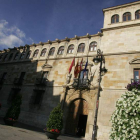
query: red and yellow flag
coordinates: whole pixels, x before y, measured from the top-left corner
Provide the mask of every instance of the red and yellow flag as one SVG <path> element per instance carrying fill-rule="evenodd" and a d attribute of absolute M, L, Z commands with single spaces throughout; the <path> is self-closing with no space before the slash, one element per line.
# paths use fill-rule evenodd
<path fill-rule="evenodd" d="M 83 57 L 80 63 L 80 65 L 78 65 L 78 73 L 80 73 L 82 69 L 83 61 Z"/>
<path fill-rule="evenodd" d="M 77 78 L 79 71 L 78 73 L 78 69 L 79 59 L 78 60 L 74 70 L 74 77 Z"/>

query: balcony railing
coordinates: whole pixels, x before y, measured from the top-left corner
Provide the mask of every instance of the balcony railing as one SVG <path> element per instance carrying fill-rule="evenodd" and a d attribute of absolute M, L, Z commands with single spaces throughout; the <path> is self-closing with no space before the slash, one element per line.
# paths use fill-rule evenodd
<path fill-rule="evenodd" d="M 1 78 L 0 79 L 0 85 L 2 85 L 3 84 L 5 79 Z"/>
<path fill-rule="evenodd" d="M 140 79 L 131 79 L 131 83 L 138 82 L 140 83 Z"/>
<path fill-rule="evenodd" d="M 45 78 L 36 78 L 35 83 L 35 85 L 44 85 L 44 86 L 48 83 L 46 81 L 48 80 Z"/>
<path fill-rule="evenodd" d="M 13 83 L 16 85 L 22 85 L 23 84 L 23 80 L 25 80 L 20 78 L 15 78 Z"/>
<path fill-rule="evenodd" d="M 90 83 L 89 79 L 74 79 L 72 87 L 73 86 L 75 88 L 89 88 Z"/>

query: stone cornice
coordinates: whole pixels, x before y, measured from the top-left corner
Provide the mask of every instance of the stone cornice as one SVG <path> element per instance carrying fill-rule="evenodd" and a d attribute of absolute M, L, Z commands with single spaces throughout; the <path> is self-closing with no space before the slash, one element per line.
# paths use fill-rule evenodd
<path fill-rule="evenodd" d="M 22 49 L 25 47 L 26 48 L 40 46 L 41 45 L 42 46 L 46 44 L 51 44 L 56 43 L 67 42 L 65 41 L 70 42 L 68 41 L 79 39 L 77 40 L 81 39 L 94 37 L 98 36 L 101 37 L 102 35 L 102 33 L 98 32 L 97 34 L 91 35 L 90 36 L 87 32 L 87 35 L 83 36 L 77 36 L 76 34 L 74 38 L 71 38 L 65 37 L 65 39 L 60 39 L 62 40 L 58 39 L 57 39 L 53 41 L 48 40 L 47 42 L 41 42 L 37 44 L 34 43 L 30 45 L 21 46 L 12 48 L 8 48 L 7 50 L 13 51 L 17 50 Z M 4 53 L 5 51 L 4 50 L 0 50 L 0 53 Z"/>
<path fill-rule="evenodd" d="M 101 29 L 102 33 L 104 31 L 114 30 L 118 29 L 127 28 L 131 27 L 140 26 L 140 23 L 134 23 L 136 24 L 126 25 L 118 26 L 116 27 L 104 28 Z"/>
<path fill-rule="evenodd" d="M 102 33 L 98 32 L 97 34 L 91 35 L 90 36 L 87 32 L 87 35 L 83 36 L 77 36 L 76 34 L 74 38 L 69 38 L 65 37 L 65 39 L 60 39 L 62 40 L 58 39 L 57 39 L 53 41 L 48 40 L 48 42 L 44 42 L 44 46 L 46 44 L 50 44 L 64 42 L 68 41 L 68 42 L 72 40 L 81 39 L 94 37 L 98 36 L 102 36 Z M 37 47 L 39 44 L 36 44 Z"/>
<path fill-rule="evenodd" d="M 27 60 L 23 60 L 8 62 L 0 62 L 0 65 L 10 64 L 21 63 L 30 63 L 42 61 L 50 60 L 54 60 L 67 59 L 73 59 L 74 57 L 74 56 L 70 56 L 68 57 L 54 58 L 49 58 L 34 60 L 33 59 Z M 140 51 L 131 51 L 129 52 L 124 52 L 110 53 L 104 53 L 104 56 L 119 55 L 135 54 L 140 54 Z M 81 58 L 86 57 L 84 58 L 89 57 L 95 57 L 97 54 L 96 53 L 91 55 L 76 56 L 75 57 L 76 58 Z"/>
<path fill-rule="evenodd" d="M 140 1 L 137 1 L 133 2 L 120 5 L 107 8 L 106 8 L 102 10 L 104 14 L 105 11 L 113 10 L 126 7 L 138 4 L 140 4 Z"/>

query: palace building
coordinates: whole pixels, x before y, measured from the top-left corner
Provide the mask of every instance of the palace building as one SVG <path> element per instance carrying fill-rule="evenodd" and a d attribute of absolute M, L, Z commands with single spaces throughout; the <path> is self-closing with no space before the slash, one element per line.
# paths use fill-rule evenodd
<path fill-rule="evenodd" d="M 127 84 L 136 79 L 140 79 L 140 1 L 135 2 L 129 3 L 104 9 L 103 8 L 104 20 L 103 28 L 96 34 L 92 35 L 88 34 L 84 36 L 76 36 L 73 38 L 66 38 L 62 40 L 57 39 L 53 41 L 48 40 L 48 42 L 17 47 L 6 49 L 0 51 L 0 102 L 2 105 L 0 112 L 0 117 L 4 117 L 6 112 L 15 96 L 18 94 L 22 94 L 22 102 L 20 115 L 18 121 L 23 123 L 42 128 L 45 128 L 51 110 L 60 102 L 64 113 L 64 118 L 63 122 L 64 126 L 62 132 L 64 134 L 76 136 L 83 136 L 86 140 L 91 140 L 93 132 L 93 129 L 96 130 L 96 136 L 98 140 L 108 140 L 111 123 L 110 121 L 111 115 L 115 109 L 116 102 L 125 91 Z M 96 66 L 92 59 L 98 58 L 99 62 Z M 73 66 L 72 61 L 75 60 L 75 65 Z M 80 68 L 80 70 L 76 72 L 76 68 Z M 101 52 L 97 52 L 97 50 L 101 50 Z"/>

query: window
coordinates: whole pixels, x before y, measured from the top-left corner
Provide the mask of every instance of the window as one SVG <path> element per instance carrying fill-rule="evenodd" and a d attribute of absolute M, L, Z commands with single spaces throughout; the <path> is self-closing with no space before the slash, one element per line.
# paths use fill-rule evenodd
<path fill-rule="evenodd" d="M 55 51 L 55 48 L 54 47 L 50 49 L 49 54 L 49 55 L 53 55 Z"/>
<path fill-rule="evenodd" d="M 7 59 L 8 54 L 7 53 L 4 57 L 3 61 L 6 61 Z"/>
<path fill-rule="evenodd" d="M 29 59 L 31 54 L 31 51 L 28 51 L 26 58 Z"/>
<path fill-rule="evenodd" d="M 91 42 L 89 47 L 89 51 L 96 51 L 97 47 L 97 42 Z"/>
<path fill-rule="evenodd" d="M 33 56 L 35 59 L 35 56 L 36 58 L 39 52 L 38 48 L 37 51 L 36 49 Z"/>
<path fill-rule="evenodd" d="M 43 97 L 43 93 L 45 92 L 40 91 L 36 91 L 35 94 L 34 105 L 38 105 L 41 104 Z"/>
<path fill-rule="evenodd" d="M 79 79 L 88 79 L 88 70 L 83 71 L 85 70 L 83 70 L 80 72 Z"/>
<path fill-rule="evenodd" d="M 21 72 L 20 77 L 19 79 L 23 80 L 26 73 L 27 72 Z"/>
<path fill-rule="evenodd" d="M 5 79 L 6 79 L 7 72 L 5 72 L 1 75 L 0 80 L 0 84 L 3 84 Z"/>
<path fill-rule="evenodd" d="M 111 23 L 115 23 L 119 22 L 119 15 L 115 14 L 117 15 L 113 15 L 111 19 Z"/>
<path fill-rule="evenodd" d="M 22 52 L 20 58 L 21 59 L 23 59 L 25 55 L 25 52 Z"/>
<path fill-rule="evenodd" d="M 22 85 L 24 79 L 25 73 L 26 72 L 21 72 L 21 73 L 19 78 L 15 78 L 14 80 L 14 84 L 17 85 Z"/>
<path fill-rule="evenodd" d="M 2 60 L 3 56 L 4 55 L 0 55 L 0 62 Z"/>
<path fill-rule="evenodd" d="M 18 54 L 17 52 L 14 58 L 14 60 L 17 60 L 19 56 L 19 52 Z"/>
<path fill-rule="evenodd" d="M 18 94 L 19 93 L 19 89 L 13 89 L 15 88 L 11 89 L 8 99 L 7 103 L 9 104 L 13 103 L 12 102 Z"/>
<path fill-rule="evenodd" d="M 131 13 L 129 12 L 125 13 L 123 15 L 123 21 L 130 21 L 131 19 Z"/>
<path fill-rule="evenodd" d="M 58 51 L 58 55 L 62 55 L 64 52 L 64 46 L 61 46 Z"/>
<path fill-rule="evenodd" d="M 8 60 L 10 61 L 12 59 L 13 55 L 13 53 L 11 53 Z"/>
<path fill-rule="evenodd" d="M 140 69 L 135 69 L 134 72 L 134 80 L 136 80 L 136 81 L 140 79 Z"/>
<path fill-rule="evenodd" d="M 84 52 L 85 46 L 84 42 L 83 44 L 82 42 L 78 47 L 78 52 Z"/>
<path fill-rule="evenodd" d="M 83 69 L 80 73 L 79 78 L 79 85 L 80 85 L 84 86 L 88 84 L 87 82 L 88 80 L 88 70 L 84 71 Z"/>
<path fill-rule="evenodd" d="M 43 49 L 40 56 L 44 57 L 46 53 L 47 49 L 45 49 L 47 48 Z"/>
<path fill-rule="evenodd" d="M 44 71 L 42 77 L 42 78 L 46 78 L 47 80 L 48 76 L 48 71 Z"/>
<path fill-rule="evenodd" d="M 1 77 L 1 79 L 5 79 L 7 74 L 7 72 L 4 72 Z"/>
<path fill-rule="evenodd" d="M 139 10 L 135 12 L 135 19 L 140 19 L 140 10 Z"/>
<path fill-rule="evenodd" d="M 72 54 L 74 51 L 74 45 L 73 44 L 69 46 L 68 49 L 67 53 Z"/>

